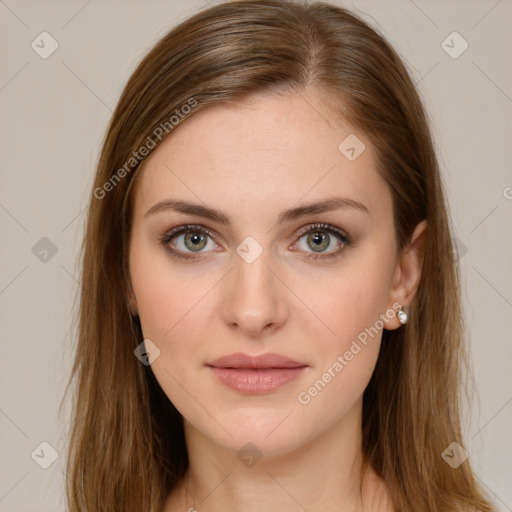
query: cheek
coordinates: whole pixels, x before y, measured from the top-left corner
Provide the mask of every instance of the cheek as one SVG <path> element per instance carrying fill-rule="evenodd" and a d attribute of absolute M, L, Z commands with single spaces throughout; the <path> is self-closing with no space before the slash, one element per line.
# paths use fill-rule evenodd
<path fill-rule="evenodd" d="M 321 430 L 326 430 L 336 424 L 352 410 L 355 403 L 360 400 L 373 372 L 377 360 L 380 343 L 380 335 L 378 335 L 365 347 L 360 342 L 358 348 L 351 346 L 352 359 L 348 361 L 345 351 L 338 355 L 342 358 L 335 357 L 328 360 L 330 362 L 312 376 L 304 388 L 300 390 L 297 399 L 300 414 L 304 424 L 318 425 Z"/>
<path fill-rule="evenodd" d="M 311 323 L 311 329 L 315 328 L 318 333 L 318 337 L 325 340 L 324 351 L 330 346 L 337 351 L 343 350 L 354 339 L 361 333 L 377 324 L 377 329 L 381 329 L 379 320 L 380 316 L 385 310 L 389 299 L 390 287 L 390 262 L 385 261 L 385 256 L 379 259 L 370 254 L 367 258 L 360 258 L 357 264 L 350 262 L 335 275 L 331 274 L 319 277 L 315 283 L 302 287 L 298 291 L 301 297 L 307 298 L 307 304 L 322 322 L 315 320 L 316 324 Z"/>
<path fill-rule="evenodd" d="M 330 286 L 322 301 L 318 299 L 318 305 L 322 302 L 322 318 L 332 333 L 321 325 L 317 328 L 325 333 L 314 338 L 317 363 L 301 388 L 296 398 L 305 421 L 313 421 L 320 416 L 325 427 L 334 424 L 349 411 L 356 401 L 360 399 L 373 373 L 379 354 L 383 324 L 381 316 L 386 304 L 388 288 L 386 279 L 381 278 L 383 273 L 366 268 L 365 272 L 355 271 Z"/>
<path fill-rule="evenodd" d="M 177 333 L 184 328 L 189 329 L 187 337 L 191 340 L 195 339 L 193 330 L 197 325 L 197 320 L 191 324 L 191 320 L 200 308 L 202 299 L 215 284 L 213 276 L 194 277 L 190 269 L 185 266 L 179 266 L 169 260 L 169 256 L 160 248 L 155 249 L 139 243 L 135 245 L 130 257 L 130 272 L 133 289 L 137 300 L 137 306 L 144 338 L 152 339 L 161 349 L 173 343 Z M 178 350 L 184 344 L 179 344 Z"/>
<path fill-rule="evenodd" d="M 199 279 L 186 276 L 187 268 L 180 272 L 175 265 L 171 266 L 166 258 L 140 249 L 133 258 L 133 265 L 131 270 L 132 284 L 135 293 L 141 326 L 144 339 L 149 339 L 160 349 L 160 354 L 151 364 L 151 369 L 161 387 L 169 399 L 185 418 L 194 423 L 201 423 L 201 408 L 195 406 L 190 394 L 197 385 L 195 381 L 201 369 L 201 355 L 206 343 L 204 326 L 207 307 L 211 298 L 208 293 L 215 282 L 210 278 Z"/>
<path fill-rule="evenodd" d="M 317 363 L 298 397 L 298 401 L 305 409 L 304 414 L 322 414 L 326 420 L 347 411 L 350 407 L 362 394 L 370 379 L 379 355 L 384 316 L 389 298 L 392 252 L 387 253 L 381 249 L 358 254 L 357 261 L 346 261 L 346 271 L 340 271 L 337 277 L 318 281 L 316 286 L 300 291 L 310 300 L 324 325 L 316 321 L 317 337 L 310 333 L 310 338 L 316 340 L 313 346 L 316 353 Z M 314 323 L 309 328 L 313 330 Z"/>

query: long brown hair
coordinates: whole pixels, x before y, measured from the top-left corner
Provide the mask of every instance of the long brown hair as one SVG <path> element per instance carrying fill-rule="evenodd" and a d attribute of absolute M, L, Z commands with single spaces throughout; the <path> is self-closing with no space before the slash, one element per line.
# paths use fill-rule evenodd
<path fill-rule="evenodd" d="M 472 508 L 483 512 L 494 509 L 475 481 L 468 459 L 455 469 L 445 462 L 441 454 L 453 441 L 463 445 L 460 426 L 459 396 L 467 365 L 458 269 L 438 165 L 424 109 L 411 77 L 395 52 L 377 32 L 347 10 L 328 4 L 273 0 L 244 0 L 220 4 L 202 11 L 176 26 L 151 49 L 127 82 L 107 130 L 89 203 L 86 230 L 80 255 L 82 276 L 76 354 L 68 386 L 76 380 L 73 417 L 67 464 L 67 495 L 70 512 L 133 511 L 161 512 L 166 498 L 187 470 L 188 462 L 181 416 L 163 392 L 150 369 L 133 355 L 143 338 L 139 321 L 127 309 L 129 278 L 127 260 L 134 181 L 148 155 L 181 121 L 212 104 L 236 103 L 254 94 L 300 93 L 307 86 L 319 92 L 335 113 L 363 132 L 373 144 L 379 169 L 392 191 L 397 247 L 402 251 L 417 224 L 427 218 L 428 236 L 420 285 L 410 309 L 410 322 L 398 330 L 384 331 L 378 363 L 363 398 L 363 450 L 367 461 L 388 485 L 396 511 L 435 512 Z"/>

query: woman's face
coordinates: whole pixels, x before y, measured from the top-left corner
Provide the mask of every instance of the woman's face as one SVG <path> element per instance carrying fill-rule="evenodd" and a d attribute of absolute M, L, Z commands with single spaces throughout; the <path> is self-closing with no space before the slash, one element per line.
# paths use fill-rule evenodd
<path fill-rule="evenodd" d="M 253 99 L 252 103 L 237 107 L 212 106 L 187 119 L 155 150 L 147 162 L 135 192 L 129 261 L 133 292 L 132 304 L 139 314 L 144 338 L 158 347 L 160 353 L 150 366 L 167 396 L 184 417 L 186 428 L 198 432 L 217 444 L 236 451 L 249 442 L 264 454 L 282 454 L 313 440 L 341 423 L 358 407 L 377 360 L 383 327 L 397 329 L 396 305 L 403 297 L 399 257 L 396 252 L 390 189 L 378 173 L 369 140 L 348 125 L 329 119 L 327 110 L 311 92 L 301 95 Z M 260 361 L 261 369 L 250 368 L 251 361 L 232 354 L 254 357 L 271 353 Z M 186 231 L 168 232 L 187 225 L 194 225 Z"/>

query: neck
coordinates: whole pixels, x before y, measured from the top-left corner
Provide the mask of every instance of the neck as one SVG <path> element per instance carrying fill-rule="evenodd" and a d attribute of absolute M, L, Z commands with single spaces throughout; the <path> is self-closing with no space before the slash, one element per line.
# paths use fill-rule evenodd
<path fill-rule="evenodd" d="M 294 509 L 353 512 L 376 510 L 390 510 L 384 485 L 371 468 L 363 475 L 362 470 L 363 457 L 361 425 L 362 401 L 358 401 L 340 422 L 317 438 L 308 442 L 293 450 L 280 455 L 264 456 L 258 459 L 255 455 L 239 458 L 238 454 L 224 448 L 204 436 L 185 419 L 185 435 L 189 457 L 189 467 L 183 481 L 171 495 L 166 505 L 165 512 L 195 509 L 199 512 L 206 512 L 222 510 L 242 510 L 249 512 L 265 510 L 270 512 Z"/>

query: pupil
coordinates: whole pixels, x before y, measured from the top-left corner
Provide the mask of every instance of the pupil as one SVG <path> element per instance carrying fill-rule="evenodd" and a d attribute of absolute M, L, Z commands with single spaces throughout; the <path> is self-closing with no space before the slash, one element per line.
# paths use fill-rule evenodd
<path fill-rule="evenodd" d="M 313 238 L 315 242 L 315 244 L 320 245 L 322 241 L 325 236 L 326 235 L 323 235 L 315 234 Z"/>
<path fill-rule="evenodd" d="M 313 242 L 315 246 L 311 248 L 317 252 L 326 249 L 329 244 L 329 237 L 327 234 L 318 232 L 317 233 L 313 233 L 308 236 L 308 242 Z"/>
<path fill-rule="evenodd" d="M 195 249 L 201 249 L 204 247 L 205 243 L 205 237 L 201 234 L 196 232 L 194 233 L 190 233 L 190 232 L 186 234 L 185 239 L 185 243 L 189 248 L 190 249 L 195 251 Z"/>

